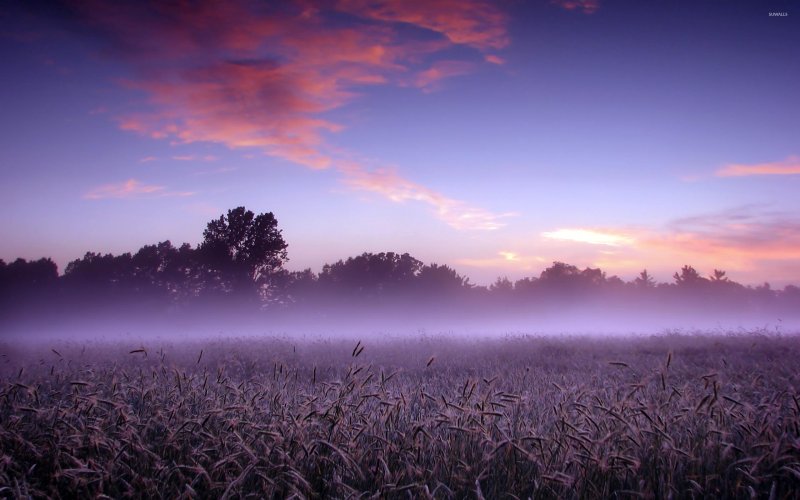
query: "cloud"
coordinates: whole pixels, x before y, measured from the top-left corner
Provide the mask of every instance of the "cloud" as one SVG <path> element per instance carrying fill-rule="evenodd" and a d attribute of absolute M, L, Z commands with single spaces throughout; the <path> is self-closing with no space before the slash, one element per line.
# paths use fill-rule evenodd
<path fill-rule="evenodd" d="M 554 231 L 544 232 L 541 235 L 546 238 L 557 240 L 569 241 L 594 245 L 602 245 L 615 247 L 620 246 L 633 245 L 634 239 L 630 235 L 609 230 L 601 229 L 567 228 L 562 228 Z"/>
<path fill-rule="evenodd" d="M 360 164 L 352 162 L 338 166 L 345 176 L 344 183 L 353 189 L 377 193 L 395 202 L 415 201 L 425 203 L 433 207 L 439 218 L 452 227 L 458 229 L 489 230 L 498 229 L 506 225 L 504 220 L 517 214 L 511 213 L 496 214 L 480 208 L 472 206 L 462 201 L 450 198 L 429 188 L 410 181 L 400 176 L 393 169 L 385 169 L 367 170 Z"/>
<path fill-rule="evenodd" d="M 442 80 L 469 73 L 473 68 L 473 64 L 462 61 L 439 61 L 429 68 L 418 73 L 412 83 L 413 86 L 421 89 L 426 92 L 440 89 L 439 82 Z"/>
<path fill-rule="evenodd" d="M 678 219 L 669 224 L 666 234 L 650 240 L 650 244 L 658 246 L 677 247 L 686 252 L 737 261 L 745 265 L 758 260 L 789 260 L 800 259 L 800 218 L 781 212 L 767 210 L 763 205 L 748 205 L 716 213 Z"/>
<path fill-rule="evenodd" d="M 238 167 L 232 166 L 225 166 L 217 168 L 204 170 L 201 170 L 194 172 L 194 175 L 214 175 L 230 173 L 238 170 Z"/>
<path fill-rule="evenodd" d="M 719 177 L 734 177 L 764 175 L 800 175 L 800 157 L 795 156 L 791 156 L 783 161 L 772 162 L 746 165 L 744 164 L 732 164 L 726 165 L 716 171 L 715 175 Z"/>
<path fill-rule="evenodd" d="M 570 11 L 579 11 L 585 14 L 592 14 L 599 10 L 600 4 L 599 0 L 551 0 L 550 3 L 557 6 Z"/>
<path fill-rule="evenodd" d="M 203 202 L 198 202 L 189 204 L 183 207 L 183 210 L 189 213 L 206 217 L 213 216 L 217 216 L 222 213 L 224 213 L 223 209 L 215 205 Z"/>
<path fill-rule="evenodd" d="M 130 179 L 122 183 L 102 185 L 92 189 L 83 196 L 86 199 L 94 200 L 105 199 L 126 199 L 144 197 L 184 197 L 193 195 L 193 192 L 185 192 L 167 191 L 165 186 L 155 185 L 146 185 L 134 179 Z"/>
<path fill-rule="evenodd" d="M 679 218 L 658 226 L 648 227 L 637 226 L 564 228 L 514 240 L 504 238 L 498 251 L 485 255 L 471 256 L 455 260 L 455 264 L 473 268 L 488 279 L 493 275 L 514 277 L 536 276 L 554 261 L 562 261 L 582 267 L 600 268 L 610 275 L 617 274 L 627 280 L 632 280 L 645 268 L 661 282 L 671 282 L 673 274 L 684 265 L 694 266 L 702 275 L 710 275 L 715 268 L 727 271 L 730 278 L 741 283 L 755 285 L 768 281 L 777 286 L 800 282 L 800 219 L 795 214 L 773 210 L 767 205 L 746 205 L 715 212 Z"/>
<path fill-rule="evenodd" d="M 505 64 L 505 59 L 501 58 L 501 57 L 494 54 L 488 54 L 484 56 L 484 60 L 492 64 L 501 65 Z"/>
<path fill-rule="evenodd" d="M 555 250 L 560 253 L 573 252 L 585 263 L 615 272 L 635 272 L 645 268 L 662 271 L 664 279 L 684 264 L 692 265 L 702 272 L 711 272 L 714 268 L 737 272 L 751 283 L 766 279 L 777 282 L 800 282 L 800 219 L 793 215 L 770 210 L 763 205 L 748 205 L 714 213 L 676 219 L 661 227 L 649 228 L 582 228 L 578 234 L 553 232 L 565 237 L 554 238 L 546 233 L 541 236 L 562 246 Z M 611 242 L 621 242 L 616 245 L 609 245 L 603 240 L 604 236 L 612 236 Z M 771 269 L 770 273 L 765 274 L 765 269 Z"/>
<path fill-rule="evenodd" d="M 250 149 L 313 169 L 336 169 L 348 186 L 381 194 L 394 201 L 415 200 L 431 205 L 438 217 L 456 229 L 495 229 L 508 214 L 495 214 L 448 197 L 385 170 L 351 164 L 335 153 L 329 138 L 344 127 L 324 114 L 354 100 L 366 85 L 406 85 L 429 91 L 439 88 L 443 80 L 472 71 L 475 62 L 464 60 L 439 60 L 443 52 L 458 45 L 482 54 L 508 46 L 507 17 L 489 0 L 342 0 L 330 2 L 302 0 L 274 3 L 243 0 L 221 2 L 200 0 L 187 9 L 180 3 L 142 1 L 113 4 L 100 0 L 66 0 L 66 10 L 81 32 L 90 31 L 111 56 L 131 66 L 130 76 L 119 84 L 146 97 L 140 112 L 117 117 L 121 129 L 177 144 L 212 142 L 234 149 Z M 489 54 L 481 57 L 491 63 L 499 63 L 499 55 Z"/>
<path fill-rule="evenodd" d="M 176 155 L 171 158 L 177 161 L 192 161 L 213 162 L 219 158 L 213 155 Z"/>
<path fill-rule="evenodd" d="M 496 8 L 492 2 L 457 0 L 339 0 L 337 7 L 348 12 L 370 19 L 384 21 L 405 23 L 439 33 L 452 43 L 470 46 L 483 50 L 498 49 L 508 46 L 509 40 L 506 29 L 507 16 Z"/>

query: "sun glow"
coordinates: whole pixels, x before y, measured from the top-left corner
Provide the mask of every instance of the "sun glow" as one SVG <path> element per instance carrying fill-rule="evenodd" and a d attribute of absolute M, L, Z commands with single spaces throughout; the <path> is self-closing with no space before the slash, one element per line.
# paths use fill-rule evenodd
<path fill-rule="evenodd" d="M 571 241 L 595 245 L 602 245 L 618 247 L 619 246 L 628 246 L 634 244 L 634 239 L 626 234 L 578 228 L 564 228 L 542 233 L 543 237 L 550 239 L 566 241 Z"/>

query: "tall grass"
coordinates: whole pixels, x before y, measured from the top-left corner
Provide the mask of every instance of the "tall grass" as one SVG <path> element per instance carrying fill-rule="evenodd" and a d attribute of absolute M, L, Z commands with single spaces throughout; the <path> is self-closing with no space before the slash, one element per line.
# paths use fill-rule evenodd
<path fill-rule="evenodd" d="M 295 344 L 287 340 L 235 340 L 165 345 L 63 345 L 35 348 L 0 346 L 0 495 L 18 497 L 149 497 L 156 498 L 333 497 L 496 498 L 679 497 L 796 498 L 800 489 L 799 339 L 745 335 L 721 337 L 671 335 L 646 339 L 557 339 L 520 337 L 494 341 L 398 340 L 381 343 L 316 342 Z"/>

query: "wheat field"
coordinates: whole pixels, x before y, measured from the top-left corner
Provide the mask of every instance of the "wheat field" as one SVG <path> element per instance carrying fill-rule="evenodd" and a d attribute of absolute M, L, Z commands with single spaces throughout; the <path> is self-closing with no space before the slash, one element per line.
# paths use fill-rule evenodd
<path fill-rule="evenodd" d="M 604 498 L 797 498 L 800 494 L 800 344 L 795 336 L 742 333 L 734 335 L 665 335 L 643 338 L 540 337 L 518 336 L 492 340 L 460 340 L 430 337 L 376 341 L 296 341 L 284 338 L 140 343 L 61 343 L 32 347 L 0 343 L 0 496 L 22 498 Z"/>

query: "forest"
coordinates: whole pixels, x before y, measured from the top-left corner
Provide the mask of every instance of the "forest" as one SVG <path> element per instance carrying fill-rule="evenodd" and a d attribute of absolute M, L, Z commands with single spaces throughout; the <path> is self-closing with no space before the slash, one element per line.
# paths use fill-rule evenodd
<path fill-rule="evenodd" d="M 19 258 L 7 264 L 0 259 L 0 306 L 6 326 L 33 318 L 95 315 L 145 314 L 156 317 L 221 313 L 227 311 L 256 316 L 290 317 L 294 313 L 305 316 L 311 311 L 322 319 L 341 311 L 366 311 L 386 315 L 413 310 L 421 314 L 480 316 L 527 314 L 553 315 L 565 310 L 655 311 L 682 314 L 694 313 L 720 317 L 753 314 L 777 320 L 793 317 L 800 308 L 800 288 L 792 284 L 777 290 L 768 285 L 746 286 L 730 279 L 724 270 L 715 269 L 708 277 L 690 265 L 679 267 L 670 283 L 657 282 L 645 269 L 631 282 L 605 274 L 604 270 L 555 262 L 537 275 L 513 281 L 502 276 L 489 286 L 477 285 L 448 265 L 422 262 L 405 252 L 366 253 L 327 264 L 317 273 L 312 270 L 288 271 L 288 247 L 273 213 L 256 214 L 240 206 L 209 222 L 197 247 L 186 243 L 176 247 L 169 240 L 141 247 L 137 252 L 117 255 L 90 252 L 68 264 L 62 274 L 50 258 L 29 261 Z"/>

